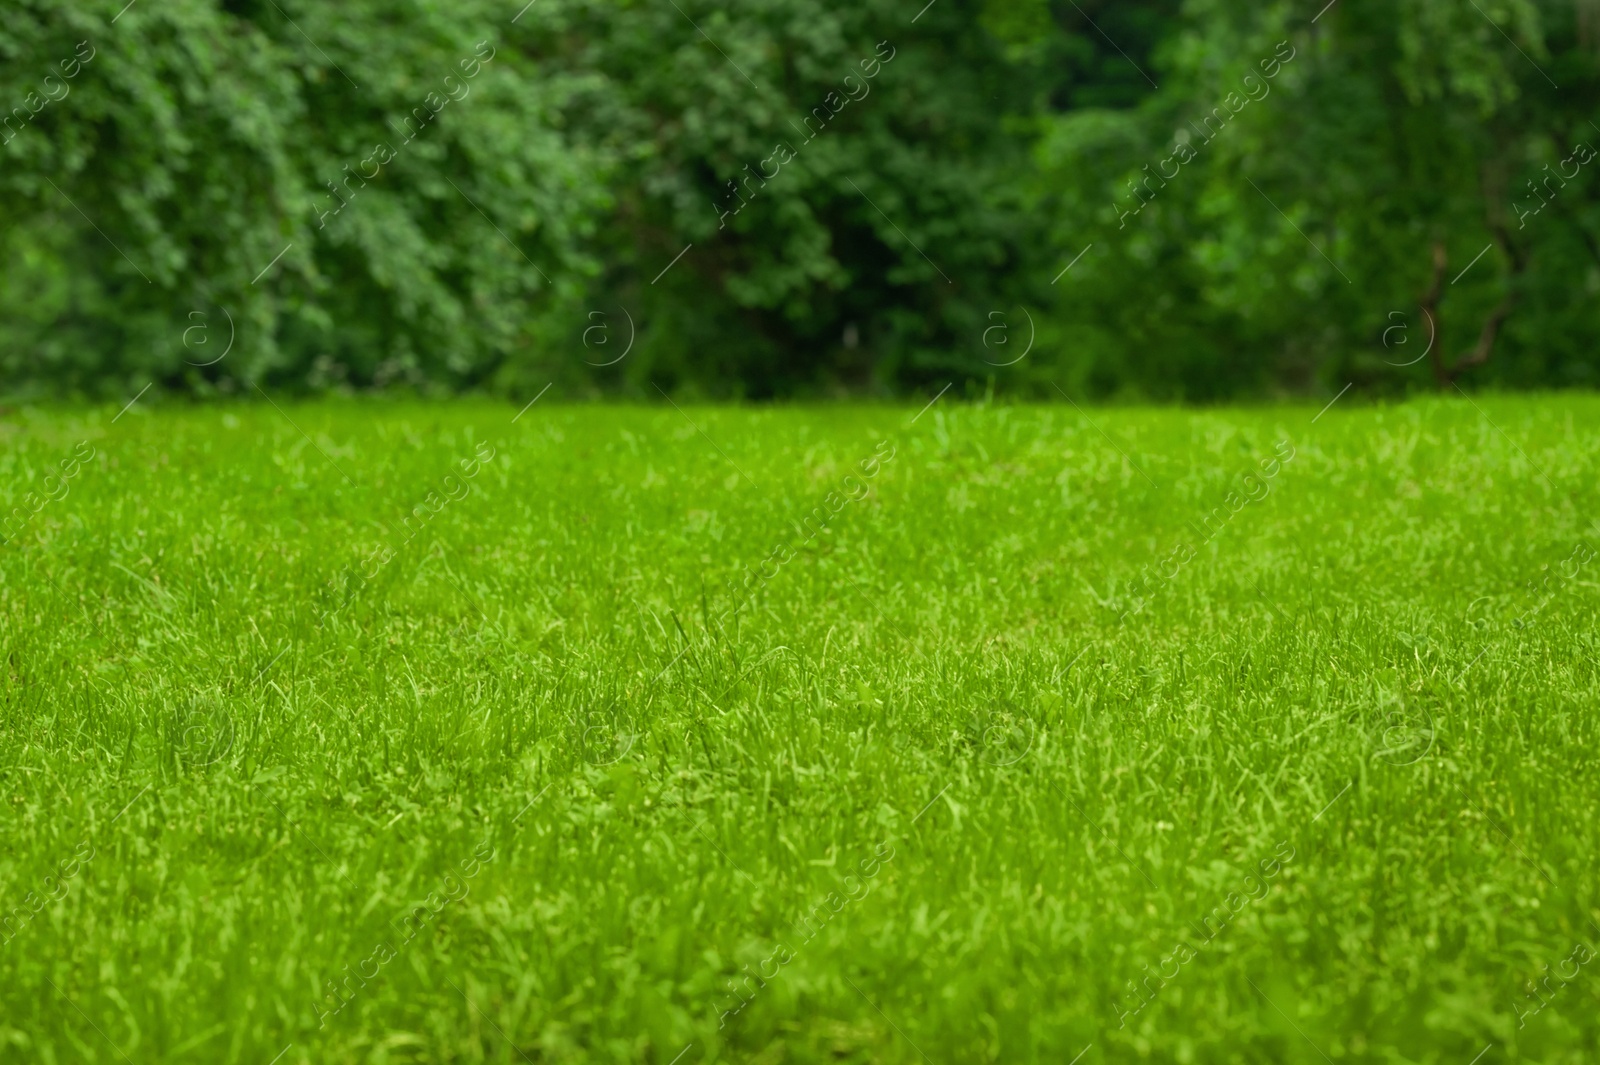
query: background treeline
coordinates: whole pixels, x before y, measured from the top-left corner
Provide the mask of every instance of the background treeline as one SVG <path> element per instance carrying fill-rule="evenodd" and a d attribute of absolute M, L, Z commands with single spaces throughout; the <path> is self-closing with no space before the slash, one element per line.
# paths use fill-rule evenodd
<path fill-rule="evenodd" d="M 934 0 L 535 0 L 340 0 L 11 0 L 0 36 L 0 388 L 13 393 L 126 394 L 147 382 L 197 392 L 397 385 L 530 393 L 553 379 L 566 389 L 752 397 L 901 392 L 955 381 L 1028 393 L 1200 400 L 1311 390 L 1352 379 L 1371 391 L 1489 382 L 1514 386 L 1592 385 L 1600 368 L 1600 109 L 1600 0 L 1339 0 L 1319 13 L 1324 0 Z"/>

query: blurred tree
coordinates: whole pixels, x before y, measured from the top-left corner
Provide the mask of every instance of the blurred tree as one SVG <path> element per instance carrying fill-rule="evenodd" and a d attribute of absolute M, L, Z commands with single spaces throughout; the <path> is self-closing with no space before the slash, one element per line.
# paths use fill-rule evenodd
<path fill-rule="evenodd" d="M 66 59 L 93 53 L 55 92 L 62 98 L 6 130 L 0 181 L 5 271 L 3 365 L 7 378 L 47 377 L 77 391 L 137 387 L 144 381 L 201 388 L 271 377 L 301 382 L 423 380 L 470 386 L 515 351 L 527 306 L 557 279 L 581 275 L 583 232 L 602 200 L 585 147 L 569 142 L 555 125 L 559 102 L 522 56 L 499 46 L 500 5 L 419 3 L 165 0 L 161 3 L 83 5 L 72 0 L 23 0 L 0 22 L 0 99 L 28 107 L 29 94 Z"/>
<path fill-rule="evenodd" d="M 556 0 L 305 4 L 303 0 L 17 0 L 0 26 L 0 258 L 0 371 L 8 388 L 123 393 L 153 379 L 175 389 L 410 384 L 530 392 L 546 384 L 652 394 L 656 385 L 728 397 L 888 391 L 991 380 L 1020 393 L 1080 392 L 1205 400 L 1359 382 L 1382 390 L 1484 379 L 1520 386 L 1593 382 L 1600 268 L 1600 190 L 1591 161 L 1600 88 L 1600 0 L 1339 0 L 1326 6 L 1306 0 L 1117 0 L 757 0 L 730 10 L 703 0 Z"/>
<path fill-rule="evenodd" d="M 1600 187 L 1580 161 L 1600 83 L 1584 5 L 1512 0 L 1486 5 L 1441 5 L 1422 0 L 1340 0 L 1320 12 L 1301 4 L 1228 5 L 1215 0 L 1188 0 L 1155 56 L 1161 87 L 1132 108 L 1085 108 L 1059 115 L 1041 141 L 1036 203 L 1064 251 L 1095 243 L 1056 304 L 1050 326 L 1080 387 L 1205 400 L 1270 388 L 1305 389 L 1320 377 L 1391 387 L 1430 380 L 1447 386 L 1464 372 L 1522 385 L 1592 381 L 1598 363 L 1585 338 L 1594 334 Z M 1546 194 L 1536 186 L 1565 161 Z"/>
<path fill-rule="evenodd" d="M 974 371 L 986 312 L 1005 306 L 1010 274 L 1028 255 L 1016 175 L 1026 163 L 1040 64 L 1012 62 L 1002 41 L 982 27 L 984 10 L 968 0 L 942 0 L 921 12 L 899 0 L 842 4 L 816 0 L 760 0 L 729 12 L 699 0 L 548 0 L 518 26 L 516 42 L 574 89 L 566 127 L 613 159 L 609 185 L 616 212 L 599 245 L 606 266 L 593 292 L 593 310 L 629 307 L 641 333 L 635 356 L 614 371 L 632 381 L 690 382 L 714 393 L 765 396 L 813 388 L 883 389 Z M 583 318 L 571 322 L 565 349 L 574 350 Z"/>

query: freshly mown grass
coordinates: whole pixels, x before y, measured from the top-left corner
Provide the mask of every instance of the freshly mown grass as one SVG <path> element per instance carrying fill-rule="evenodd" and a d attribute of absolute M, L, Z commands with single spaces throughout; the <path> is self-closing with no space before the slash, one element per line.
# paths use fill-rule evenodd
<path fill-rule="evenodd" d="M 178 409 L 145 398 L 128 410 L 14 411 L 0 425 L 2 653 L 0 1060 L 56 1062 L 1056 1062 L 1594 1062 L 1600 1042 L 1596 650 L 1599 399 L 1562 396 L 1204 412 L 1017 407 L 762 409 L 561 407 L 377 402 Z"/>

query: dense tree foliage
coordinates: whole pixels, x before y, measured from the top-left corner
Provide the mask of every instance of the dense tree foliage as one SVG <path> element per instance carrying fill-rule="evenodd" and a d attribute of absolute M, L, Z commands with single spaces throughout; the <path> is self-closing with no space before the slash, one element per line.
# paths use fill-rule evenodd
<path fill-rule="evenodd" d="M 757 397 L 999 381 L 1012 390 L 1209 399 L 1354 380 L 1371 389 L 1491 380 L 1519 386 L 1592 381 L 1600 257 L 1599 1 L 1567 0 L 1261 2 L 1057 0 L 759 0 L 733 7 L 696 0 L 549 0 L 311 4 L 298 0 L 18 0 L 0 24 L 0 372 L 11 390 L 119 391 L 151 381 L 196 391 L 409 383 L 424 387 L 674 389 Z"/>
<path fill-rule="evenodd" d="M 1081 109 L 1056 116 L 1041 143 L 1041 214 L 1055 219 L 1055 238 L 1096 242 L 1054 313 L 1074 371 L 1092 384 L 1208 398 L 1248 388 L 1303 387 L 1320 377 L 1354 379 L 1372 385 L 1454 380 L 1462 371 L 1523 385 L 1587 382 L 1596 369 L 1594 293 L 1600 289 L 1600 185 L 1583 159 L 1594 155 L 1598 8 L 1588 3 L 1435 4 L 1424 0 L 1342 0 L 1322 11 L 1300 4 L 1239 5 L 1193 0 L 1184 5 L 1182 28 L 1163 39 L 1151 57 L 1163 87 L 1127 110 Z"/>

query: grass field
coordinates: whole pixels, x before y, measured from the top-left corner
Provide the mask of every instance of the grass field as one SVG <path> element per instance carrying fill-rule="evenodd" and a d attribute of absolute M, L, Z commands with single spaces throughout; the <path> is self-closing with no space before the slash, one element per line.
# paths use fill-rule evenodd
<path fill-rule="evenodd" d="M 0 424 L 3 795 L 0 867 L 0 1062 L 947 1062 L 1578 1063 L 1600 1057 L 1596 630 L 1600 398 L 1553 396 L 1205 412 L 957 405 L 744 410 L 363 402 L 179 408 L 145 397 L 129 409 L 13 411 Z"/>

